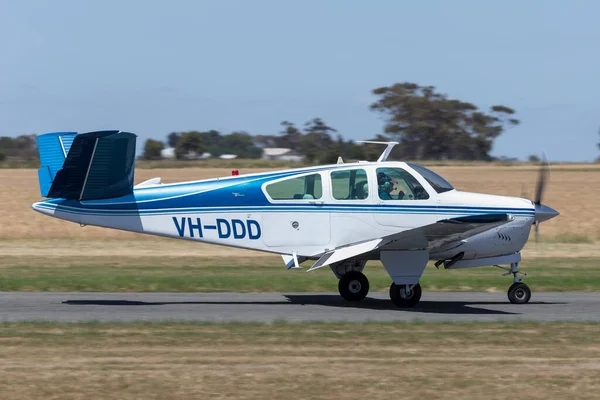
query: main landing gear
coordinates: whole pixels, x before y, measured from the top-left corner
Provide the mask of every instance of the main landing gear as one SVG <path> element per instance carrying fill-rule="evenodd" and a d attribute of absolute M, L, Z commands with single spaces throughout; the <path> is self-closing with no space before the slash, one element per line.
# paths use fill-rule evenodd
<path fill-rule="evenodd" d="M 369 291 L 369 282 L 366 276 L 362 272 L 356 271 L 350 271 L 340 277 L 338 284 L 338 289 L 341 296 L 348 301 L 359 301 L 365 298 Z"/>
<path fill-rule="evenodd" d="M 338 289 L 340 294 L 346 301 L 356 302 L 362 300 L 366 297 L 369 291 L 369 282 L 367 278 L 362 272 L 356 271 L 350 271 L 341 276 L 338 282 Z M 416 306 L 420 300 L 422 294 L 422 290 L 420 284 L 412 285 L 399 285 L 392 283 L 389 290 L 390 298 L 395 305 L 402 308 L 411 308 Z"/>
<path fill-rule="evenodd" d="M 392 283 L 389 290 L 390 297 L 393 303 L 397 306 L 401 308 L 411 308 L 416 306 L 420 300 L 422 294 L 422 290 L 420 284 L 418 283 L 415 285 L 399 285 Z"/>
<path fill-rule="evenodd" d="M 509 301 L 513 304 L 524 304 L 528 303 L 531 297 L 531 291 L 527 284 L 521 282 L 523 276 L 527 275 L 518 270 L 518 263 L 512 263 L 510 269 L 496 265 L 496 267 L 503 269 L 508 272 L 502 275 L 506 276 L 512 274 L 514 282 L 509 288 L 507 292 L 508 297 Z"/>

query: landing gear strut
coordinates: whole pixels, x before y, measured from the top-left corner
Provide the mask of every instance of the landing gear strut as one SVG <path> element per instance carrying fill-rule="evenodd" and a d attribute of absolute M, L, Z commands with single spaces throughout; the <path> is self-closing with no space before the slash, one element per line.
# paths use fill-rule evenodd
<path fill-rule="evenodd" d="M 365 298 L 369 290 L 369 282 L 366 276 L 362 273 L 358 271 L 350 271 L 340 277 L 338 284 L 338 289 L 341 296 L 348 301 L 359 301 Z"/>
<path fill-rule="evenodd" d="M 403 308 L 411 308 L 417 305 L 420 300 L 422 294 L 422 290 L 420 284 L 418 283 L 415 285 L 397 285 L 394 283 L 392 283 L 389 290 L 390 297 L 393 303 L 397 306 Z"/>
<path fill-rule="evenodd" d="M 518 270 L 518 263 L 511 263 L 510 269 L 502 267 L 495 265 L 498 267 L 507 271 L 508 272 L 502 275 L 513 275 L 514 282 L 509 288 L 507 292 L 508 297 L 509 301 L 513 304 L 524 304 L 528 303 L 531 297 L 531 291 L 527 284 L 521 282 L 522 277 L 527 275 Z M 521 274 L 522 276 L 518 276 Z"/>

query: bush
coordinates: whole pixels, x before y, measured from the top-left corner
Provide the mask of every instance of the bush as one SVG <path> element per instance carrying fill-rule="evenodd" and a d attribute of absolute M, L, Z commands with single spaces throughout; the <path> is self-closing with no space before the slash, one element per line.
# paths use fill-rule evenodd
<path fill-rule="evenodd" d="M 161 152 L 164 148 L 164 144 L 160 141 L 155 140 L 151 139 L 148 139 L 145 144 L 144 149 L 143 158 L 146 160 L 158 160 L 162 159 Z"/>

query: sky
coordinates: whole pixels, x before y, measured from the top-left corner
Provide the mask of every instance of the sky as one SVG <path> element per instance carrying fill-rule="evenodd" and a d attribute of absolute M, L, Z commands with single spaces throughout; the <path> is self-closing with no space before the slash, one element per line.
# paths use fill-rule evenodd
<path fill-rule="evenodd" d="M 277 134 L 284 119 L 300 125 L 317 116 L 349 140 L 368 139 L 383 131 L 384 117 L 368 108 L 375 100 L 372 89 L 407 81 L 435 87 L 438 91 L 488 110 L 494 103 L 513 107 L 521 124 L 504 132 L 494 143 L 492 155 L 522 158 L 545 151 L 551 161 L 594 161 L 599 155 L 600 99 L 600 1 L 505 0 L 391 1 L 315 0 L 241 0 L 185 1 L 181 0 L 23 1 L 0 0 L 0 137 L 59 131 L 83 132 L 106 129 L 130 131 L 138 134 L 138 153 L 147 137 L 163 140 L 170 131 L 219 129 L 223 134 L 241 130 L 254 134 Z"/>

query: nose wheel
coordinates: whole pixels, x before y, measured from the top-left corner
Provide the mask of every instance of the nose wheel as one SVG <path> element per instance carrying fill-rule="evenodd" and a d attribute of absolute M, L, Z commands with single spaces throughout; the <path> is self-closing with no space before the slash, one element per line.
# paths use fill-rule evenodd
<path fill-rule="evenodd" d="M 524 304 L 528 303 L 531 297 L 531 291 L 527 284 L 521 282 L 517 282 L 512 284 L 509 288 L 507 293 L 509 301 L 514 304 Z"/>
<path fill-rule="evenodd" d="M 509 288 L 507 292 L 508 297 L 509 301 L 513 304 L 524 304 L 528 303 L 531 297 L 531 289 L 525 283 L 521 282 L 522 276 L 526 275 L 518 270 L 518 263 L 512 263 L 510 269 L 496 265 L 496 267 L 503 269 L 508 272 L 502 275 L 513 275 L 514 282 Z"/>
<path fill-rule="evenodd" d="M 363 273 L 356 271 L 349 271 L 340 278 L 338 284 L 338 289 L 341 296 L 348 301 L 359 301 L 365 298 L 369 291 L 369 282 L 367 278 Z"/>

